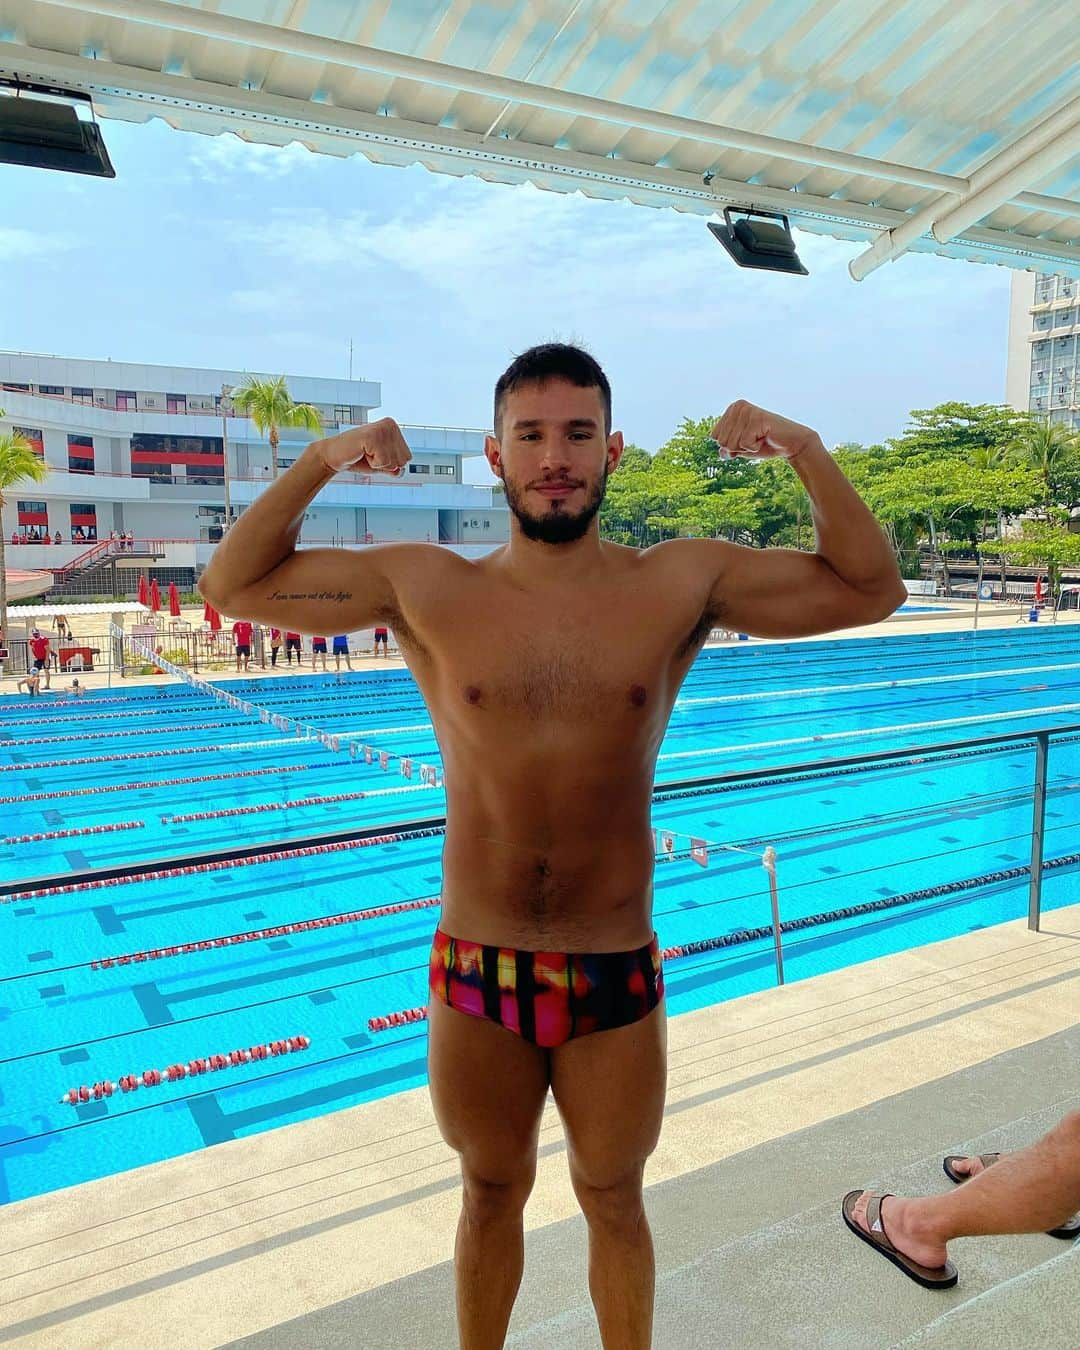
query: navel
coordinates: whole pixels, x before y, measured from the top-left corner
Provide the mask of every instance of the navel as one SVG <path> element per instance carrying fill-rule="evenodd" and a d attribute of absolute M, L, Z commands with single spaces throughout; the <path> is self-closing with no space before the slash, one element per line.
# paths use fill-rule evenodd
<path fill-rule="evenodd" d="M 482 692 L 478 687 L 469 685 L 464 690 L 464 697 L 467 702 L 474 705 L 479 703 L 482 696 Z"/>
<path fill-rule="evenodd" d="M 642 685 L 632 685 L 629 694 L 629 698 L 631 703 L 636 707 L 643 707 L 647 700 L 647 691 Z"/>

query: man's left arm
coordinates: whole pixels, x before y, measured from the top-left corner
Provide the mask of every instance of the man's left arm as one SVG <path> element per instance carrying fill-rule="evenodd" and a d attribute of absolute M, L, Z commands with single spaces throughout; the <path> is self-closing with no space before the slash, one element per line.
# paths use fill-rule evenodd
<path fill-rule="evenodd" d="M 742 401 L 731 405 L 712 432 L 724 456 L 758 458 L 785 458 L 801 479 L 810 498 L 816 534 L 815 553 L 786 549 L 753 549 L 719 541 L 700 541 L 712 554 L 713 576 L 708 605 L 730 627 L 764 637 L 807 636 L 875 622 L 889 616 L 907 596 L 891 546 L 877 521 L 812 429 Z"/>

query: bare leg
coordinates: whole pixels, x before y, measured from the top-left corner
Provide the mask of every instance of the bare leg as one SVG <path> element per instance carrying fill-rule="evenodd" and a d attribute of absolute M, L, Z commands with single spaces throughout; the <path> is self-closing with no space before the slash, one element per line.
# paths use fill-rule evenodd
<path fill-rule="evenodd" d="M 651 1346 L 655 1274 L 653 1244 L 643 1205 L 642 1182 L 645 1161 L 656 1145 L 662 1121 L 666 1087 L 666 1009 L 662 1003 L 645 1018 L 629 1026 L 584 1036 L 552 1051 L 552 1088 L 567 1131 L 572 1182 L 589 1228 L 589 1286 L 605 1350 L 647 1350 Z"/>
<path fill-rule="evenodd" d="M 946 1244 L 956 1237 L 1041 1232 L 1060 1225 L 1080 1208 L 1080 1111 L 1070 1113 L 1050 1132 L 1030 1147 L 1007 1155 L 947 1194 L 920 1198 L 890 1197 L 882 1203 L 882 1218 L 888 1237 L 900 1250 L 924 1266 L 939 1267 L 946 1259 Z M 865 1205 L 861 1199 L 856 1206 L 856 1221 L 863 1222 Z"/>
<path fill-rule="evenodd" d="M 534 1180 L 539 1123 L 548 1087 L 547 1057 L 543 1051 L 493 1023 L 458 1012 L 432 997 L 429 1002 L 429 1080 L 433 1105 L 444 1140 L 462 1156 L 463 1204 L 455 1245 L 455 1274 L 461 1350 L 498 1350 L 502 1347 L 522 1272 L 524 1256 L 523 1210 Z"/>

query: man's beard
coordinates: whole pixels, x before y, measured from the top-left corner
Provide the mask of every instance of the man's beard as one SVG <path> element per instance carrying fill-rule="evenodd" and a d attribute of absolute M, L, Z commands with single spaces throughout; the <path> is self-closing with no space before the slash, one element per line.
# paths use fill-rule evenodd
<path fill-rule="evenodd" d="M 565 508 L 565 499 L 551 499 L 551 507 L 540 513 L 531 513 L 525 505 L 525 495 L 508 478 L 504 478 L 504 488 L 508 505 L 526 538 L 552 545 L 566 544 L 578 540 L 587 532 L 605 497 L 608 473 L 606 464 L 603 475 L 594 485 L 584 505 L 575 514 Z"/>

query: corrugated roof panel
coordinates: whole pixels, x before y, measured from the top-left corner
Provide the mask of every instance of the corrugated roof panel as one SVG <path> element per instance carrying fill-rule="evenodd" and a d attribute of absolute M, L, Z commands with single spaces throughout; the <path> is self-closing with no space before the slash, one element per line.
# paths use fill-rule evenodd
<path fill-rule="evenodd" d="M 0 46 L 0 69 L 72 83 L 95 94 L 101 113 L 139 120 L 151 114 L 198 131 L 235 130 L 250 139 L 281 143 L 295 138 L 325 153 L 361 153 L 390 163 L 422 162 L 445 173 L 475 172 L 502 182 L 532 181 L 552 190 L 585 190 L 706 213 L 726 201 L 788 209 L 808 229 L 867 239 L 937 201 L 945 187 L 960 201 L 970 175 L 1044 118 L 1080 98 L 1080 40 L 1074 3 L 988 5 L 974 0 L 709 0 L 467 0 L 185 0 L 4 0 L 4 25 L 17 40 Z M 1073 253 L 1045 248 L 1045 241 L 1067 241 L 1080 261 L 1080 162 L 1042 166 L 1043 182 L 1026 186 L 1072 203 L 993 202 L 960 242 L 941 249 L 924 235 L 917 247 L 1025 266 L 1072 265 Z M 785 138 L 797 145 L 732 140 L 733 133 Z M 235 20 L 278 25 L 266 35 Z M 492 74 L 529 82 L 493 87 Z M 409 66 L 410 56 L 437 61 L 439 66 Z M 712 189 L 701 182 L 705 166 L 716 175 Z M 101 60 L 84 59 L 85 47 L 96 46 Z M 686 119 L 662 123 L 658 111 Z M 830 150 L 857 154 L 848 163 Z"/>

